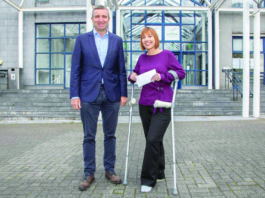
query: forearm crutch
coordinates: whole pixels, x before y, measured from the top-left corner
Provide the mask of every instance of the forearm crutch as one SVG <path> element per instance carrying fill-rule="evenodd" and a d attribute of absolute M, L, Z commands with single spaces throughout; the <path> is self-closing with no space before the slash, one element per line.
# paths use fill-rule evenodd
<path fill-rule="evenodd" d="M 171 123 L 172 139 L 172 147 L 173 163 L 173 174 L 174 178 L 173 189 L 173 195 L 177 195 L 178 194 L 177 190 L 176 179 L 176 167 L 175 150 L 175 137 L 174 120 L 174 112 L 175 100 L 176 94 L 178 83 L 178 81 L 175 81 L 174 84 L 174 88 L 173 97 L 171 105 Z"/>
<path fill-rule="evenodd" d="M 173 163 L 173 175 L 174 179 L 173 188 L 173 195 L 177 195 L 178 194 L 177 190 L 176 181 L 176 167 L 175 150 L 175 138 L 174 121 L 174 106 L 176 93 L 178 84 L 178 80 L 177 80 L 173 82 L 174 87 L 173 98 L 171 103 L 169 102 L 159 101 L 161 100 L 156 100 L 154 104 L 154 107 L 159 107 L 170 108 L 171 106 L 171 124 L 172 130 L 171 128 L 172 134 L 172 145 Z"/>
<path fill-rule="evenodd" d="M 130 108 L 129 115 L 129 128 L 127 140 L 127 146 L 125 167 L 124 179 L 123 184 L 126 185 L 127 185 L 127 174 L 128 164 L 129 154 L 130 138 L 131 129 L 132 117 L 132 108 L 135 103 L 136 105 L 136 99 L 133 97 L 134 93 L 134 83 L 132 86 L 131 97 L 131 99 L 129 103 Z"/>

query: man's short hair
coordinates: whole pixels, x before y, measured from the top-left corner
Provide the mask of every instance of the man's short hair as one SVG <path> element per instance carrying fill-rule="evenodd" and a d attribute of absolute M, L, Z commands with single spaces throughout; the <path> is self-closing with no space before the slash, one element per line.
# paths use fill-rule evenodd
<path fill-rule="evenodd" d="M 104 9 L 108 11 L 108 18 L 110 18 L 110 16 L 109 9 L 106 7 L 102 5 L 98 5 L 94 7 L 93 8 L 92 13 L 92 17 L 94 17 L 94 11 L 98 9 Z"/>

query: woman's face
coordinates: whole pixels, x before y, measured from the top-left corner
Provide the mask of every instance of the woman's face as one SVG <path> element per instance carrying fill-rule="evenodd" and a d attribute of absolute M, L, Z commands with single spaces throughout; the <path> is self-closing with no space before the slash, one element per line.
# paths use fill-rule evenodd
<path fill-rule="evenodd" d="M 155 46 L 155 41 L 154 36 L 150 33 L 146 33 L 148 34 L 144 34 L 142 37 L 142 43 L 146 50 L 149 50 L 154 48 Z"/>

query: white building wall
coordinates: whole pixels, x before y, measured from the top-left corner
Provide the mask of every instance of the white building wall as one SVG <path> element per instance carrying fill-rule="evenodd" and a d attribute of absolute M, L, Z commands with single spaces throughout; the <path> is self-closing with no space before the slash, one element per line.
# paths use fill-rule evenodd
<path fill-rule="evenodd" d="M 220 72 L 220 88 L 223 89 L 225 88 L 225 77 L 224 73 L 221 72 L 223 67 L 231 67 L 232 69 L 232 55 L 233 51 L 232 44 L 232 37 L 235 36 L 242 36 L 243 38 L 243 22 L 242 20 L 243 16 L 242 12 L 233 13 L 221 12 L 220 15 L 220 28 L 219 32 L 220 38 L 220 62 L 219 66 Z M 265 37 L 265 25 L 263 25 L 263 24 L 265 20 L 265 13 L 261 13 L 261 37 Z M 250 25 L 251 29 L 250 32 L 251 36 L 253 36 L 253 21 L 252 16 L 250 20 Z"/>
<path fill-rule="evenodd" d="M 1 29 L 0 34 L 0 59 L 3 60 L 3 65 L 0 66 L 0 69 L 7 69 L 13 67 L 18 67 L 18 47 L 17 49 L 18 43 L 18 12 L 13 8 L 6 3 L 2 1 L 0 1 L 0 25 Z"/>

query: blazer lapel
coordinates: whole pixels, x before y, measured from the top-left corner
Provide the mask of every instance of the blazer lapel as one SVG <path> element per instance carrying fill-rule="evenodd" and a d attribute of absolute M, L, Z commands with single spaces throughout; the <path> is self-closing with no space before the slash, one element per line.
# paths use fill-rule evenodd
<path fill-rule="evenodd" d="M 93 33 L 93 31 L 92 31 L 88 33 L 89 40 L 89 44 L 88 47 L 89 45 L 94 56 L 92 56 L 96 58 L 94 59 L 100 64 L 98 65 L 102 67 L 98 52 L 97 48 L 96 47 L 95 39 Z"/>

